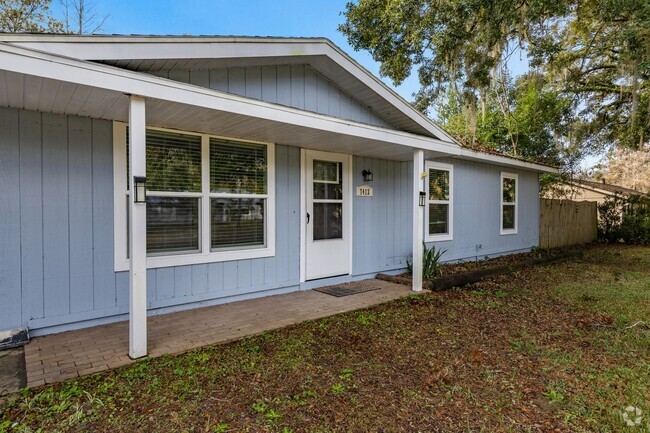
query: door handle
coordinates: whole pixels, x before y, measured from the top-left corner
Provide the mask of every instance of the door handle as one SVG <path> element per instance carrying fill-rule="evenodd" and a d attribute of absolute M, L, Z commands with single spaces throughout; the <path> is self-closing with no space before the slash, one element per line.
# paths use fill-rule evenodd
<path fill-rule="evenodd" d="M 310 220 L 310 215 L 307 211 L 306 217 L 307 215 L 307 224 L 309 224 Z"/>

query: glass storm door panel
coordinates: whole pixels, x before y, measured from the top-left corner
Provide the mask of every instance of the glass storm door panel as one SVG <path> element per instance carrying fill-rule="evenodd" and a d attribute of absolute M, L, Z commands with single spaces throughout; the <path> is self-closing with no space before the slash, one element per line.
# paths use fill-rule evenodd
<path fill-rule="evenodd" d="M 305 276 L 307 280 L 349 274 L 350 246 L 349 220 L 350 204 L 350 199 L 348 191 L 349 180 L 348 169 L 349 159 L 347 155 L 336 154 L 312 151 L 306 151 L 306 158 L 305 176 L 306 218 Z"/>

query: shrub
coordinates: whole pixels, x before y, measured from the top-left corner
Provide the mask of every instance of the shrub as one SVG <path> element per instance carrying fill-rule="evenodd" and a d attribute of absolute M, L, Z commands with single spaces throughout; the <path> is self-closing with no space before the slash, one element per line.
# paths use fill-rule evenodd
<path fill-rule="evenodd" d="M 423 242 L 423 279 L 428 280 L 440 275 L 440 258 L 447 250 L 436 250 L 435 246 L 433 246 L 429 249 Z M 407 260 L 407 265 L 408 271 L 413 274 L 412 263 Z"/>
<path fill-rule="evenodd" d="M 650 244 L 650 197 L 645 196 L 630 196 L 624 206 L 622 221 L 620 230 L 622 239 L 627 243 L 640 244 Z"/>
<path fill-rule="evenodd" d="M 650 197 L 637 195 L 625 198 L 617 196 L 611 198 L 607 198 L 604 202 L 598 205 L 599 220 L 598 223 L 598 233 L 600 241 L 611 242 L 623 242 L 635 244 L 650 244 Z"/>

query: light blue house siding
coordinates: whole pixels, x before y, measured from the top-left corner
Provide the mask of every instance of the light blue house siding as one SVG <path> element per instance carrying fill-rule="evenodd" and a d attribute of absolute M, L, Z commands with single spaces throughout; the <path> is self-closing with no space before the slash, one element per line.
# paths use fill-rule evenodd
<path fill-rule="evenodd" d="M 442 257 L 442 261 L 482 259 L 486 256 L 492 256 L 508 253 L 526 251 L 539 244 L 539 210 L 538 173 L 450 158 L 442 158 L 435 161 L 452 164 L 454 172 L 453 201 L 454 222 L 453 227 L 453 240 L 428 243 L 447 251 Z M 518 224 L 517 234 L 500 235 L 500 194 L 501 172 L 518 174 L 519 183 Z"/>
<path fill-rule="evenodd" d="M 39 329 L 57 330 L 57 326 L 95 319 L 113 320 L 128 311 L 128 272 L 114 272 L 113 176 L 112 126 L 110 121 L 0 108 L 0 266 L 0 330 L 27 325 L 36 335 Z M 156 309 L 275 289 L 294 290 L 299 289 L 299 264 L 300 152 L 298 148 L 276 145 L 276 208 L 283 211 L 276 224 L 276 257 L 148 270 L 148 303 L 150 308 Z"/>
<path fill-rule="evenodd" d="M 0 270 L 0 330 L 28 326 L 33 335 L 125 319 L 128 308 L 128 272 L 114 272 L 113 176 L 113 142 L 111 121 L 0 108 Z M 300 149 L 278 144 L 276 148 L 276 257 L 154 269 L 148 271 L 148 304 L 150 309 L 161 312 L 313 287 L 316 283 L 300 284 Z M 528 249 L 538 243 L 538 194 L 537 174 L 519 170 L 519 234 L 499 236 L 500 167 L 451 159 L 445 159 L 454 164 L 454 240 L 439 245 L 447 250 L 444 260 L 466 259 Z M 353 197 L 353 278 L 360 278 L 380 272 L 402 271 L 411 253 L 412 219 L 412 163 L 353 157 L 353 182 L 355 187 L 363 183 L 361 172 L 365 168 L 374 172 L 374 197 Z"/>
<path fill-rule="evenodd" d="M 156 73 L 157 76 L 212 89 L 300 109 L 330 116 L 372 125 L 393 128 L 376 113 L 359 102 L 353 96 L 346 93 L 309 66 L 303 65 L 285 66 L 239 67 L 192 71 L 165 71 Z"/>
<path fill-rule="evenodd" d="M 413 164 L 409 162 L 390 161 L 356 156 L 353 160 L 354 188 L 364 183 L 361 173 L 364 169 L 372 171 L 374 179 L 372 183 L 365 183 L 373 187 L 374 197 L 353 197 L 353 232 L 352 236 L 353 248 L 352 266 L 354 275 L 361 275 L 406 268 L 406 260 L 412 255 L 412 182 Z"/>
<path fill-rule="evenodd" d="M 116 320 L 128 312 L 128 272 L 114 272 L 113 175 L 112 124 L 108 121 L 4 108 L 0 108 L 0 224 L 0 323 L 0 329 L 28 326 L 34 335 L 81 326 L 85 320 L 94 324 Z M 148 271 L 148 307 L 163 312 L 183 305 L 229 301 L 248 297 L 269 291 L 278 293 L 300 289 L 300 149 L 276 144 L 276 207 L 279 213 L 276 222 L 276 257 L 154 269 Z M 409 250 L 407 225 L 394 238 L 363 240 L 372 231 L 387 233 L 385 224 L 396 219 L 410 220 L 408 206 L 395 207 L 389 201 L 403 193 L 393 187 L 407 188 L 409 164 L 361 158 L 354 163 L 375 170 L 382 180 L 376 186 L 383 193 L 371 201 L 355 200 L 354 207 L 359 229 L 354 234 L 355 275 L 402 267 Z M 387 216 L 385 220 L 371 217 L 379 209 Z M 390 182 L 391 176 L 397 176 L 398 182 Z"/>

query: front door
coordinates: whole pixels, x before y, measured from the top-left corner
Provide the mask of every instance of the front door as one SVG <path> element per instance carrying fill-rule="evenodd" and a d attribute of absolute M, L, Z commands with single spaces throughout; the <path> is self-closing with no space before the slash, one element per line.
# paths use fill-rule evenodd
<path fill-rule="evenodd" d="M 351 234 L 350 225 L 351 199 L 349 192 L 349 170 L 350 158 L 346 155 L 313 151 L 306 151 L 305 165 L 305 204 L 306 210 L 305 263 L 305 279 L 310 280 L 327 277 L 350 274 L 350 250 Z"/>

